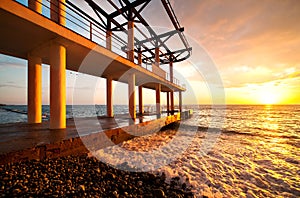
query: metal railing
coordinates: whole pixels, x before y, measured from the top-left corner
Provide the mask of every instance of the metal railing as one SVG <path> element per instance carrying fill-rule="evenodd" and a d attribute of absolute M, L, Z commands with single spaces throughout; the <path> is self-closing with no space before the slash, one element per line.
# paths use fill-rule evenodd
<path fill-rule="evenodd" d="M 61 8 L 53 3 L 51 0 L 43 0 L 42 2 L 38 1 L 35 1 L 40 4 L 42 8 L 42 13 L 38 13 L 43 16 L 57 23 L 60 23 L 51 18 L 51 13 L 55 14 L 59 17 L 63 17 L 65 20 L 65 27 L 70 30 L 103 47 L 106 47 L 106 29 L 97 21 L 75 5 L 71 1 L 67 0 L 66 3 L 60 2 L 65 8 L 65 15 L 60 14 Z M 127 41 L 125 41 L 122 37 L 112 33 L 111 38 L 112 38 L 111 51 L 127 59 L 127 52 L 123 48 L 127 45 Z M 153 72 L 153 68 L 151 64 L 142 63 L 142 67 L 149 71 Z M 28 8 L 29 6 L 27 0 L 12 0 L 19 3 Z M 173 83 L 181 87 L 180 81 L 173 76 Z M 166 72 L 164 79 L 171 82 L 170 75 Z M 123 32 L 123 36 L 127 37 L 126 32 Z"/>

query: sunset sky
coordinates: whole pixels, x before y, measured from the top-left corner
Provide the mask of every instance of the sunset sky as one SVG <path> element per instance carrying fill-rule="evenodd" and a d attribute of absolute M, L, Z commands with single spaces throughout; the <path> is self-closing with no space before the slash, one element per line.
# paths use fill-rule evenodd
<path fill-rule="evenodd" d="M 175 65 L 175 72 L 182 81 L 187 85 L 188 91 L 183 94 L 185 104 L 212 104 L 212 95 L 218 98 L 224 86 L 226 104 L 300 104 L 300 2 L 296 0 L 287 0 L 283 1 L 269 0 L 256 1 L 250 0 L 239 1 L 233 0 L 220 1 L 216 0 L 171 0 L 173 8 L 180 23 L 185 29 L 185 33 L 193 49 L 193 56 L 187 61 Z M 6 56 L 0 54 L 0 103 L 15 104 L 26 104 L 27 92 L 27 61 Z M 154 0 L 143 13 L 153 26 L 171 28 L 170 22 L 160 19 L 166 16 L 159 0 Z M 86 77 L 86 88 L 91 83 L 98 83 L 95 104 L 105 104 L 105 81 L 92 77 Z M 49 104 L 49 66 L 44 66 L 43 73 L 43 104 Z M 72 105 L 72 92 L 77 75 L 67 71 L 67 103 Z M 145 103 L 153 103 L 155 95 L 153 91 L 145 91 Z M 114 104 L 127 104 L 126 97 L 115 97 Z M 115 93 L 119 94 L 118 90 L 123 90 L 126 85 L 119 85 L 115 83 Z M 215 82 L 219 75 L 222 84 Z M 81 103 L 87 103 L 83 97 Z M 128 96 L 125 88 L 124 96 Z"/>

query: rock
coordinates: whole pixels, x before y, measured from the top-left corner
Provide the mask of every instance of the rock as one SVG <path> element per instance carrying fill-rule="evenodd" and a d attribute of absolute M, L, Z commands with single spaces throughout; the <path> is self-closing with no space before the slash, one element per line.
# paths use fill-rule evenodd
<path fill-rule="evenodd" d="M 78 188 L 78 190 L 83 191 L 85 191 L 85 186 L 83 185 L 79 185 Z"/>
<path fill-rule="evenodd" d="M 138 181 L 137 184 L 139 187 L 143 186 L 143 182 L 142 181 Z"/>
<path fill-rule="evenodd" d="M 161 189 L 154 189 L 153 192 L 154 197 L 159 198 L 165 198 L 166 197 L 164 191 Z"/>
<path fill-rule="evenodd" d="M 20 189 L 14 189 L 13 192 L 13 194 L 18 194 L 22 192 Z"/>

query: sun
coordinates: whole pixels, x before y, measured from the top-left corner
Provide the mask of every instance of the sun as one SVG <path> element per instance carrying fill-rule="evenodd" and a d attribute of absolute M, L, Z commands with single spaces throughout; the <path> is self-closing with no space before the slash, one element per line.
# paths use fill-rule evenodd
<path fill-rule="evenodd" d="M 278 103 L 279 98 L 278 94 L 274 93 L 275 92 L 266 91 L 261 93 L 260 94 L 260 99 L 259 99 L 262 104 L 266 104 L 267 105 L 274 104 Z"/>

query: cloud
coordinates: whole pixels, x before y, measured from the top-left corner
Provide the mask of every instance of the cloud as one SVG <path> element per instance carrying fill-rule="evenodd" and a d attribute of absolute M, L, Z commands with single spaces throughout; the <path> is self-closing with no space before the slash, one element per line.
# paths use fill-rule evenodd
<path fill-rule="evenodd" d="M 300 20 L 300 5 L 298 1 L 291 0 L 287 1 L 271 1 L 267 0 L 261 1 L 219 1 L 215 0 L 211 1 L 207 1 L 187 0 L 184 4 L 179 0 L 175 6 L 175 11 L 180 19 L 188 34 L 195 38 L 211 53 L 214 59 L 220 67 L 229 67 L 238 60 L 240 64 L 248 64 L 253 63 L 266 65 L 271 62 L 280 62 L 299 63 L 300 59 L 298 55 L 300 50 L 300 25 L 298 21 Z"/>
<path fill-rule="evenodd" d="M 13 84 L 0 84 L 0 88 L 19 88 L 17 89 L 21 88 L 19 89 L 24 89 L 27 87 Z"/>

